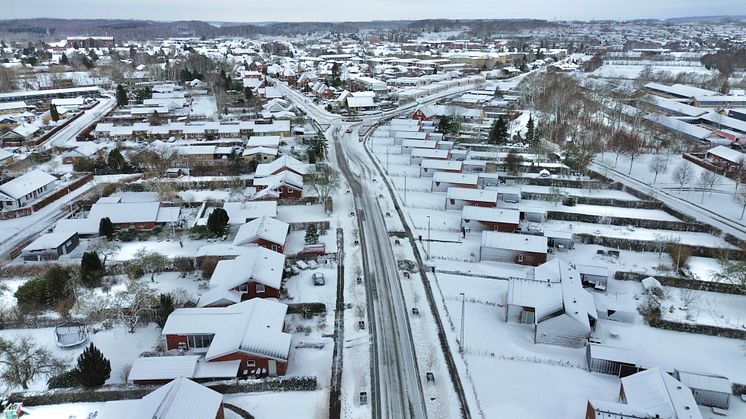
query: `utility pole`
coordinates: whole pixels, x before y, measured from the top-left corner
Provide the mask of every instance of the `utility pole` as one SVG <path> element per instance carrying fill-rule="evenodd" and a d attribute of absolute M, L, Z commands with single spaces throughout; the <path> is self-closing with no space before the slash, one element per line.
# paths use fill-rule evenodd
<path fill-rule="evenodd" d="M 407 205 L 407 175 L 405 171 L 404 176 L 404 201 L 406 207 Z"/>
<path fill-rule="evenodd" d="M 427 216 L 428 223 L 428 227 L 427 246 L 427 258 L 429 261 L 431 257 L 430 254 L 431 247 L 430 249 L 431 237 L 431 217 Z"/>
<path fill-rule="evenodd" d="M 462 292 L 460 295 L 462 299 L 461 320 L 461 330 L 459 344 L 460 348 L 460 352 L 463 356 L 465 346 L 464 343 L 464 338 L 465 316 L 465 294 Z"/>

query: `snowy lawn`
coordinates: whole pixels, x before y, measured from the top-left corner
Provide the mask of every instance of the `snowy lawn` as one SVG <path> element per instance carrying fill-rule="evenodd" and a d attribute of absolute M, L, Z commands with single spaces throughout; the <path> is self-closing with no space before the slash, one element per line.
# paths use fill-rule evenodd
<path fill-rule="evenodd" d="M 139 357 L 142 352 L 154 350 L 160 338 L 160 330 L 154 323 L 144 327 L 138 327 L 133 334 L 128 333 L 123 326 L 116 326 L 112 329 L 89 335 L 89 339 L 111 362 L 111 376 L 107 383 L 114 384 L 126 382 L 126 376 L 133 360 Z M 33 337 L 38 345 L 45 347 L 58 357 L 69 360 L 69 365 L 73 366 L 77 357 L 85 349 L 85 345 L 72 349 L 59 348 L 55 342 L 54 327 L 34 329 L 14 329 L 0 330 L 0 337 L 11 338 L 27 335 Z M 45 390 L 47 378 L 39 378 L 29 385 L 31 390 Z"/>
<path fill-rule="evenodd" d="M 328 417 L 328 391 L 315 391 L 303 392 L 290 392 L 244 393 L 226 395 L 223 401 L 237 406 L 247 411 L 257 419 L 297 419 L 301 418 L 316 419 L 322 419 Z M 230 417 L 226 410 L 226 418 Z"/>

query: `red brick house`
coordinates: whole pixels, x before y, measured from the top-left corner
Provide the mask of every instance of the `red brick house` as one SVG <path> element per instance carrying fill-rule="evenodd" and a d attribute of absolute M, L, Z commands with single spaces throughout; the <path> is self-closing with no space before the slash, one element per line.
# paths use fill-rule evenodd
<path fill-rule="evenodd" d="M 445 209 L 449 209 L 462 210 L 466 206 L 489 207 L 493 208 L 497 207 L 498 192 L 493 190 L 449 187 L 447 191 L 446 202 Z"/>
<path fill-rule="evenodd" d="M 462 212 L 462 228 L 467 229 L 471 232 L 493 231 L 513 233 L 520 223 L 520 211 L 509 209 L 502 209 L 471 206 L 464 206 Z"/>
<path fill-rule="evenodd" d="M 239 256 L 235 259 L 218 261 L 210 280 L 210 289 L 201 296 L 197 303 L 197 307 L 221 307 L 256 298 L 279 298 L 285 259 L 285 255 L 260 247 L 253 247 L 247 252 Z"/>
<path fill-rule="evenodd" d="M 302 176 L 292 171 L 281 171 L 280 173 L 255 180 L 253 185 L 256 187 L 257 193 L 267 190 L 272 192 L 281 199 L 298 199 L 302 197 L 304 182 Z"/>
<path fill-rule="evenodd" d="M 264 216 L 246 223 L 240 227 L 232 243 L 237 246 L 249 246 L 256 245 L 276 252 L 283 253 L 287 238 L 289 228 L 289 224 L 279 220 L 269 217 Z"/>
<path fill-rule="evenodd" d="M 512 263 L 531 266 L 537 266 L 546 262 L 548 249 L 546 237 L 529 235 L 490 231 L 482 231 L 480 251 L 480 261 L 493 261 L 507 263 Z"/>
<path fill-rule="evenodd" d="M 287 371 L 291 339 L 291 334 L 283 332 L 288 305 L 274 301 L 256 298 L 226 307 L 210 308 L 177 308 L 169 317 L 162 330 L 168 351 L 180 351 L 190 355 L 203 355 L 204 360 L 210 364 L 235 365 L 235 361 L 239 361 L 237 376 L 241 377 L 254 376 L 271 376 L 284 375 Z"/>

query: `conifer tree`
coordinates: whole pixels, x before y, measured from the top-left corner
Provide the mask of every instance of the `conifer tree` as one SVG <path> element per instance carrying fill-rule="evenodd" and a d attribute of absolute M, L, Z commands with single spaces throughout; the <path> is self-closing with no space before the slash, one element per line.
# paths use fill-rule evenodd
<path fill-rule="evenodd" d="M 104 384 L 110 377 L 111 370 L 110 361 L 91 343 L 77 359 L 77 365 L 74 371 L 76 380 L 84 387 L 91 388 L 98 387 Z"/>

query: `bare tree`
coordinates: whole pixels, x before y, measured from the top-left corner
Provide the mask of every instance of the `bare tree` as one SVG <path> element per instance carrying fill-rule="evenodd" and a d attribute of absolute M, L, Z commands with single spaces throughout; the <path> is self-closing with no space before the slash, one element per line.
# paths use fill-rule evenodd
<path fill-rule="evenodd" d="M 127 289 L 117 292 L 114 297 L 113 304 L 113 308 L 115 312 L 116 320 L 126 326 L 129 333 L 134 333 L 136 326 L 146 319 L 152 318 L 156 311 L 157 299 L 155 291 L 144 282 L 130 280 Z"/>
<path fill-rule="evenodd" d="M 668 165 L 667 160 L 663 155 L 657 154 L 650 159 L 649 163 L 649 167 L 650 171 L 654 173 L 654 177 L 653 184 L 655 184 L 657 180 L 658 175 L 666 173 L 668 169 Z"/>
<path fill-rule="evenodd" d="M 713 172 L 709 170 L 704 170 L 700 175 L 697 181 L 697 186 L 701 188 L 702 192 L 701 203 L 703 203 L 704 199 L 705 192 L 711 189 L 717 181 L 718 175 Z"/>
<path fill-rule="evenodd" d="M 741 203 L 742 207 L 742 210 L 740 218 L 738 218 L 742 220 L 746 211 L 746 185 L 742 184 L 740 188 L 738 190 L 735 195 L 735 198 L 737 202 Z"/>
<path fill-rule="evenodd" d="M 697 303 L 701 301 L 702 297 L 702 293 L 698 290 L 692 289 L 679 289 L 679 296 L 683 306 L 688 308 L 692 305 Z"/>
<path fill-rule="evenodd" d="M 322 205 L 326 203 L 331 193 L 337 189 L 341 184 L 340 173 L 327 164 L 319 163 L 314 166 L 314 168 L 310 173 L 307 183 L 315 190 L 321 201 Z"/>
<path fill-rule="evenodd" d="M 31 336 L 23 336 L 10 339 L 0 338 L 0 376 L 6 384 L 20 386 L 25 390 L 29 389 L 29 384 L 36 378 L 54 375 L 65 369 L 66 362 L 58 359 L 47 349 L 37 345 Z"/>
<path fill-rule="evenodd" d="M 88 249 L 89 251 L 93 251 L 102 256 L 103 256 L 102 264 L 105 268 L 107 260 L 117 254 L 121 248 L 116 242 L 107 240 L 106 237 L 101 237 L 91 244 Z"/>
<path fill-rule="evenodd" d="M 694 174 L 692 165 L 686 161 L 682 161 L 676 168 L 673 174 L 673 178 L 680 185 L 679 193 L 681 193 L 684 186 L 689 184 L 692 180 Z"/>

